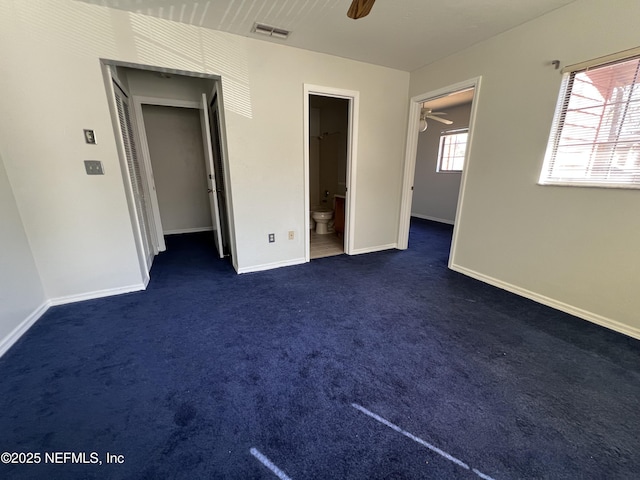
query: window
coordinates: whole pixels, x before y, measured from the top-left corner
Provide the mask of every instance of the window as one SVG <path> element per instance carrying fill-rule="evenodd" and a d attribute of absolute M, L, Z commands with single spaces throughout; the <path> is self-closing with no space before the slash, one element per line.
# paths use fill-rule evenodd
<path fill-rule="evenodd" d="M 640 57 L 615 61 L 565 73 L 540 180 L 540 184 L 549 184 L 640 188 Z"/>
<path fill-rule="evenodd" d="M 437 167 L 437 172 L 461 172 L 463 168 L 468 134 L 468 128 L 447 131 L 443 132 L 440 138 L 440 143 Z"/>

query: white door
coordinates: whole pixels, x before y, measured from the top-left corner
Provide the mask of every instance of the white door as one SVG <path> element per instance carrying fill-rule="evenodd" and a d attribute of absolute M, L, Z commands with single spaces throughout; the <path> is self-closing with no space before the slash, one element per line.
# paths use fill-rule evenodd
<path fill-rule="evenodd" d="M 215 173 L 216 187 L 216 194 L 219 210 L 221 226 L 221 232 L 223 249 L 225 256 L 230 254 L 229 237 L 230 239 L 227 205 L 223 159 L 222 140 L 222 132 L 220 126 L 220 117 L 217 87 L 217 83 L 210 104 L 209 114 L 213 152 L 213 160 Z"/>
<path fill-rule="evenodd" d="M 118 117 L 119 127 L 122 138 L 127 164 L 130 182 L 130 186 L 135 207 L 135 212 L 140 232 L 142 246 L 148 272 L 150 270 L 154 255 L 154 246 L 151 237 L 151 226 L 148 214 L 148 206 L 142 179 L 143 175 L 138 157 L 136 141 L 132 125 L 129 103 L 129 99 L 127 94 L 118 83 L 114 79 L 113 83 L 115 100 Z"/>
<path fill-rule="evenodd" d="M 224 258 L 224 251 L 222 238 L 219 207 L 217 197 L 216 180 L 213 159 L 212 145 L 210 133 L 210 125 L 208 111 L 208 104 L 206 94 L 203 93 L 200 111 L 204 150 L 207 175 L 207 181 L 214 234 L 215 244 L 220 258 Z"/>

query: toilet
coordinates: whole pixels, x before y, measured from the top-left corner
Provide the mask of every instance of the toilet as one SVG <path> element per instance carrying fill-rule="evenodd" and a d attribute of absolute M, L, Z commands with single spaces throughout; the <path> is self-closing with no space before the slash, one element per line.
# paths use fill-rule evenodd
<path fill-rule="evenodd" d="M 332 233 L 329 227 L 329 223 L 333 218 L 334 214 L 333 210 L 325 206 L 313 208 L 311 214 L 312 220 L 315 221 L 316 226 L 315 230 L 317 234 L 325 234 Z"/>

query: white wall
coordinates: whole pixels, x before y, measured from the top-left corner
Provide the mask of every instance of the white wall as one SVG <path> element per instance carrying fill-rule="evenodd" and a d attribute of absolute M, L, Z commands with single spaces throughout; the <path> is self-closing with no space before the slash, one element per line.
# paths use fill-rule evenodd
<path fill-rule="evenodd" d="M 140 285 L 141 280 L 99 58 L 221 75 L 222 79 L 234 219 L 237 237 L 237 264 L 240 269 L 304 259 L 305 247 L 299 233 L 294 241 L 285 240 L 287 230 L 302 232 L 307 212 L 304 202 L 303 154 L 303 85 L 307 83 L 360 91 L 360 120 L 355 248 L 392 244 L 396 239 L 407 108 L 408 73 L 140 15 L 72 1 L 19 0 L 0 3 L 0 111 L 0 146 L 47 298 L 66 298 Z M 103 161 L 105 176 L 86 176 L 82 162 L 86 158 Z M 99 145 L 91 146 L 83 143 L 82 128 L 95 128 Z M 267 233 L 276 232 L 276 244 L 268 244 Z"/>
<path fill-rule="evenodd" d="M 0 157 L 0 355 L 6 346 L 3 341 L 26 319 L 43 306 L 45 302 L 45 295 L 23 226 L 1 156 Z"/>
<path fill-rule="evenodd" d="M 541 186 L 537 184 L 561 81 L 561 74 L 549 64 L 558 58 L 564 66 L 637 46 L 640 42 L 637 25 L 640 14 L 640 3 L 634 0 L 599 1 L 580 0 L 505 33 L 412 73 L 409 95 L 414 96 L 482 75 L 482 84 L 478 93 L 477 116 L 462 208 L 457 223 L 457 241 L 452 260 L 454 268 L 640 338 L 640 227 L 638 212 L 640 191 Z"/>
<path fill-rule="evenodd" d="M 186 231 L 200 229 L 211 229 L 212 222 L 207 182 L 200 116 L 200 111 L 196 109 L 148 105 L 143 105 L 142 109 L 160 215 L 164 233 L 180 233 Z"/>
<path fill-rule="evenodd" d="M 461 179 L 461 172 L 437 172 L 437 163 L 439 151 L 440 138 L 443 131 L 468 127 L 471 108 L 471 103 L 446 109 L 437 109 L 447 113 L 446 119 L 455 122 L 449 126 L 433 121 L 429 121 L 427 131 L 419 133 L 416 160 L 412 206 L 412 214 L 419 217 L 454 224 Z"/>

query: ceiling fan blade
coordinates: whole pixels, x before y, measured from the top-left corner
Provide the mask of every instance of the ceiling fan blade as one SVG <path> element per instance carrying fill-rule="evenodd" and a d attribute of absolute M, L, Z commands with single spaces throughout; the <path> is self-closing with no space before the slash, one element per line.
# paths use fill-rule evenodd
<path fill-rule="evenodd" d="M 430 114 L 425 116 L 428 118 L 439 122 L 448 125 L 450 125 L 454 123 L 450 120 L 445 119 Z"/>
<path fill-rule="evenodd" d="M 374 4 L 375 0 L 353 0 L 353 1 L 347 13 L 348 18 L 357 19 L 364 17 L 369 14 Z"/>

